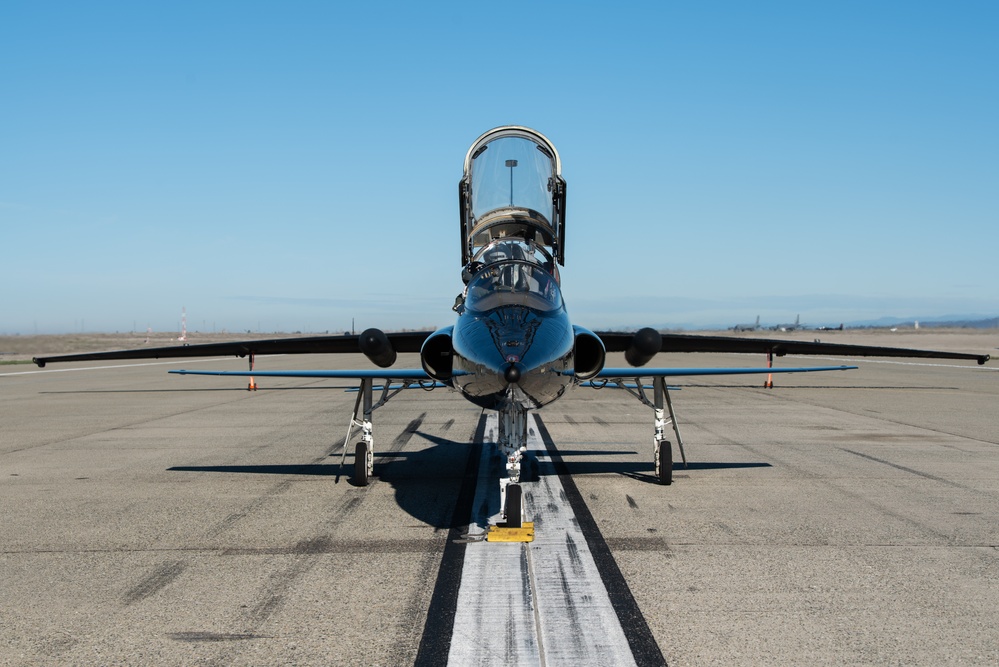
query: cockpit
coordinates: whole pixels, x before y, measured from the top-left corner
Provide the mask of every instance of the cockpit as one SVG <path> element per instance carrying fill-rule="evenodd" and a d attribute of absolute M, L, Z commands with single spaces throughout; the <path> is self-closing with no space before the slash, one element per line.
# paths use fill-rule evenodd
<path fill-rule="evenodd" d="M 485 132 L 470 148 L 466 156 L 463 177 L 459 184 L 462 239 L 463 278 L 467 288 L 457 299 L 454 308 L 459 314 L 466 309 L 483 312 L 505 305 L 521 305 L 541 312 L 562 309 L 559 281 L 558 266 L 564 263 L 564 217 L 566 188 L 557 151 L 548 139 L 532 129 L 518 126 L 504 126 Z"/>
<path fill-rule="evenodd" d="M 558 282 L 553 274 L 551 258 L 537 248 L 518 240 L 496 242 L 488 247 L 481 255 L 483 261 L 472 264 L 474 272 L 465 291 L 464 307 L 470 310 L 481 312 L 489 311 L 499 306 L 518 305 L 545 312 L 557 310 L 563 306 Z"/>

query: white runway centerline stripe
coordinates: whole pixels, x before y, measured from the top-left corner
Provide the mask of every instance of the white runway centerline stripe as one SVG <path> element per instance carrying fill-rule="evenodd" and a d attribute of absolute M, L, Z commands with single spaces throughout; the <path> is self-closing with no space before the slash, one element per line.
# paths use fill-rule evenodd
<path fill-rule="evenodd" d="M 474 542 L 467 546 L 449 657 L 449 665 L 505 664 L 512 665 L 636 665 L 628 643 L 583 534 L 578 525 L 537 428 L 533 415 L 529 415 L 529 455 L 538 460 L 539 479 L 523 482 L 525 519 L 535 522 L 535 542 L 524 544 Z M 480 533 L 499 520 L 499 489 L 496 481 L 503 463 L 495 448 L 483 447 L 469 533 Z M 497 415 L 489 414 L 486 427 L 486 442 L 493 442 L 497 431 Z"/>

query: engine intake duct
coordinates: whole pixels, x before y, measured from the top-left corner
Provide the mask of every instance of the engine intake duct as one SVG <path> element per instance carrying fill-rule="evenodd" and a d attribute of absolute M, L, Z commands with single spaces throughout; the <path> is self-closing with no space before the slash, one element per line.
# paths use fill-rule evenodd
<path fill-rule="evenodd" d="M 587 380 L 596 376 L 604 367 L 606 354 L 605 347 L 601 339 L 595 334 L 581 327 L 574 326 L 575 335 L 574 366 L 575 378 L 582 380 Z"/>
<path fill-rule="evenodd" d="M 632 338 L 628 348 L 625 352 L 625 358 L 628 364 L 637 367 L 643 366 L 649 362 L 653 357 L 661 351 L 663 342 L 661 334 L 654 329 L 646 327 L 636 332 Z"/>
<path fill-rule="evenodd" d="M 449 326 L 436 331 L 427 338 L 421 349 L 420 355 L 423 368 L 433 379 L 444 382 L 450 381 L 453 373 L 453 351 L 451 334 L 454 326 Z"/>
<path fill-rule="evenodd" d="M 376 365 L 382 368 L 386 368 L 392 366 L 395 362 L 397 358 L 397 354 L 385 333 L 376 328 L 370 328 L 361 333 L 358 339 L 358 344 L 360 351 Z"/>

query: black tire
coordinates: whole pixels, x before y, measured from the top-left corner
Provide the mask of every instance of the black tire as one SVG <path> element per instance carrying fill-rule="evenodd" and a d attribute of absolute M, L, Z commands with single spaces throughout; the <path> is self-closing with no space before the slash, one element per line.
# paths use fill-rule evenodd
<path fill-rule="evenodd" d="M 506 488 L 506 522 L 505 524 L 507 528 L 521 528 L 523 519 L 522 514 L 522 487 L 518 484 L 509 484 Z"/>
<path fill-rule="evenodd" d="M 359 486 L 368 486 L 369 480 L 367 462 L 367 446 L 365 442 L 359 440 L 355 447 L 354 472 L 354 482 Z"/>
<path fill-rule="evenodd" d="M 659 482 L 664 485 L 671 485 L 673 468 L 672 451 L 671 442 L 663 440 L 659 443 L 658 450 L 658 464 L 656 474 Z"/>

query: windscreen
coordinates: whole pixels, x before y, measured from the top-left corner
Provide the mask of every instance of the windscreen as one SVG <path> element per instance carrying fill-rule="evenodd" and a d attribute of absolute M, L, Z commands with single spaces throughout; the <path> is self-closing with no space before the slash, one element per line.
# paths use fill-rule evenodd
<path fill-rule="evenodd" d="M 473 219 L 481 219 L 488 213 L 497 209 L 512 207 L 538 211 L 550 225 L 553 217 L 552 177 L 555 171 L 553 160 L 536 142 L 520 137 L 502 137 L 489 143 L 473 158 L 470 183 Z"/>
<path fill-rule="evenodd" d="M 506 305 L 519 305 L 542 311 L 552 311 L 561 308 L 562 303 L 559 287 L 553 276 L 540 266 L 529 261 L 519 260 L 507 260 L 489 264 L 473 277 L 468 286 L 465 306 L 470 310 L 482 312 Z"/>

